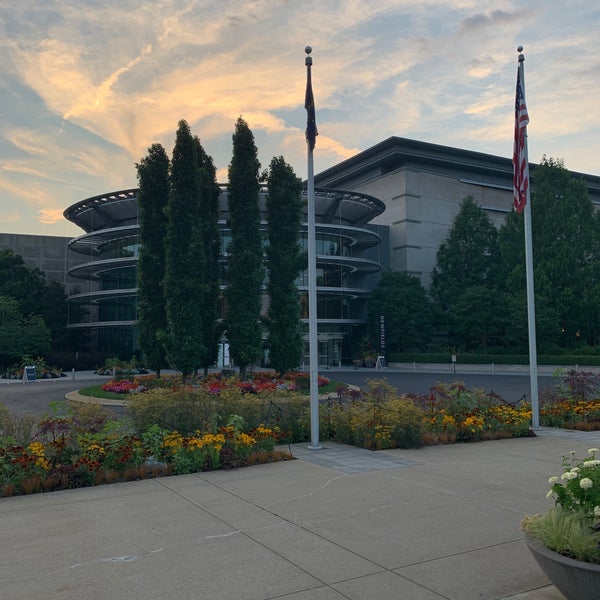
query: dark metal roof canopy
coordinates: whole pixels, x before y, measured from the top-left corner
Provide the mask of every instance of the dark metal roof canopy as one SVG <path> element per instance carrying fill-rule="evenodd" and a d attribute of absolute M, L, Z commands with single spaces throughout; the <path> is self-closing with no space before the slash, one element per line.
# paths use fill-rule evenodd
<path fill-rule="evenodd" d="M 88 233 L 107 229 L 124 228 L 137 224 L 138 215 L 137 196 L 137 189 L 129 189 L 91 197 L 69 207 L 63 213 L 65 217 Z M 361 227 L 380 214 L 385 210 L 385 204 L 376 198 L 362 193 L 328 189 L 315 189 L 316 211 L 315 218 L 317 223 L 325 223 Z M 221 185 L 220 205 L 221 219 L 226 221 L 228 216 L 228 191 L 226 185 Z M 260 206 L 263 214 L 266 210 L 267 187 L 262 185 L 260 192 Z M 304 190 L 303 197 L 307 194 Z"/>

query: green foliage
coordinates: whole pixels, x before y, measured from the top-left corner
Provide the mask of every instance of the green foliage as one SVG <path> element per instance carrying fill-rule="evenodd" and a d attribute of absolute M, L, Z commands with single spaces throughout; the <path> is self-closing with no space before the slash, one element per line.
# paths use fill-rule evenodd
<path fill-rule="evenodd" d="M 246 122 L 240 117 L 236 122 L 233 144 L 232 160 L 229 166 L 229 209 L 231 232 L 231 242 L 227 276 L 226 296 L 228 303 L 228 311 L 226 317 L 227 334 L 230 344 L 230 353 L 239 369 L 244 380 L 247 367 L 260 358 L 262 345 L 260 319 L 263 278 L 263 248 L 260 229 L 259 188 L 259 171 L 260 167 L 253 135 Z"/>
<path fill-rule="evenodd" d="M 303 348 L 302 327 L 300 311 L 299 296 L 295 281 L 301 271 L 303 254 L 299 242 L 302 216 L 301 181 L 282 157 L 272 158 L 268 178 L 267 217 L 268 223 L 268 241 L 267 254 L 269 274 L 268 292 L 270 303 L 267 319 L 269 355 L 271 367 L 283 374 L 295 368 L 300 364 Z"/>
<path fill-rule="evenodd" d="M 479 350 L 486 352 L 489 348 L 497 345 L 502 336 L 504 330 L 512 315 L 506 312 L 506 298 L 496 289 L 481 285 L 475 285 L 465 289 L 463 293 L 457 296 L 449 316 L 449 322 L 451 329 L 462 343 L 466 351 Z"/>
<path fill-rule="evenodd" d="M 214 431 L 219 427 L 227 424 L 229 419 L 235 414 L 238 424 L 243 421 L 246 428 L 253 429 L 262 424 L 280 428 L 284 433 L 297 431 L 305 426 L 297 424 L 303 419 L 309 407 L 309 400 L 301 394 L 287 392 L 282 394 L 249 394 L 236 387 L 226 387 L 218 396 L 203 389 L 183 389 L 176 391 L 164 389 L 156 389 L 128 397 L 126 412 L 131 417 L 136 431 L 143 431 L 154 424 L 170 430 L 176 430 L 183 434 L 188 434 L 197 430 Z M 308 437 L 293 437 L 293 441 L 302 441 Z"/>
<path fill-rule="evenodd" d="M 561 509 L 557 507 L 547 512 L 543 515 L 529 516 L 522 521 L 523 530 L 535 537 L 546 547 L 558 553 L 576 560 L 592 563 L 600 563 L 600 532 L 593 529 L 589 520 L 581 513 Z"/>
<path fill-rule="evenodd" d="M 588 458 L 578 458 L 573 451 L 569 456 L 563 457 L 562 467 L 563 471 L 560 477 L 555 476 L 550 478 L 549 482 L 552 486 L 548 496 L 554 498 L 556 505 L 565 510 L 579 512 L 589 517 L 600 521 L 600 461 L 595 457 L 599 450 L 591 447 L 588 451 Z"/>
<path fill-rule="evenodd" d="M 18 301 L 12 297 L 0 296 L 0 362 L 8 363 L 25 355 L 42 355 L 50 349 L 51 341 L 51 335 L 41 316 L 34 314 L 25 317 L 20 309 Z"/>
<path fill-rule="evenodd" d="M 218 345 L 222 330 L 222 326 L 218 319 L 218 303 L 220 292 L 220 253 L 219 202 L 220 190 L 216 178 L 216 169 L 212 158 L 206 154 L 198 138 L 194 138 L 197 154 L 200 177 L 200 219 L 202 239 L 205 261 L 205 269 L 202 275 L 202 296 L 201 300 L 202 310 L 202 329 L 204 350 L 200 360 L 200 364 L 207 374 L 209 367 L 217 361 L 218 355 Z"/>
<path fill-rule="evenodd" d="M 430 290 L 438 327 L 449 334 L 450 343 L 454 346 L 471 348 L 482 341 L 486 343 L 491 332 L 481 327 L 486 323 L 485 318 L 500 307 L 499 299 L 494 295 L 498 282 L 497 276 L 500 253 L 498 243 L 498 233 L 494 225 L 484 210 L 478 206 L 472 197 L 466 197 L 463 201 L 447 237 L 438 250 L 436 265 L 433 270 Z M 465 294 L 473 288 L 477 288 L 469 293 L 477 295 L 480 299 L 485 295 L 485 313 L 478 322 L 473 321 L 465 328 L 464 319 L 466 312 L 479 312 L 472 306 L 466 307 Z"/>
<path fill-rule="evenodd" d="M 38 314 L 42 303 L 46 283 L 44 275 L 39 269 L 28 267 L 20 255 L 16 255 L 11 249 L 1 249 L 0 254 L 0 296 L 9 296 L 17 301 L 19 310 L 23 315 Z"/>
<path fill-rule="evenodd" d="M 560 160 L 545 158 L 533 173 L 531 202 L 537 339 L 541 351 L 553 351 L 558 347 L 574 349 L 585 342 L 591 346 L 597 345 L 600 332 L 600 218 L 589 198 L 584 182 L 572 177 Z M 523 219 L 514 213 L 509 216 L 500 231 L 501 269 L 505 290 L 524 306 L 525 274 Z M 526 320 L 521 317 L 510 324 L 516 331 L 511 337 L 526 338 Z"/>
<path fill-rule="evenodd" d="M 24 324 L 31 323 L 32 329 L 25 334 L 33 337 L 30 347 L 38 344 L 38 350 L 29 350 L 29 352 L 48 353 L 51 347 L 56 350 L 82 346 L 84 342 L 81 332 L 67 330 L 66 327 L 70 309 L 73 320 L 77 320 L 78 316 L 82 311 L 81 307 L 73 306 L 68 309 L 64 286 L 56 281 L 46 282 L 44 274 L 38 269 L 27 266 L 21 256 L 15 254 L 10 250 L 0 250 L 0 296 L 9 297 L 16 301 L 18 310 L 22 316 Z M 46 341 L 47 335 L 39 333 L 42 321 L 50 336 L 50 341 Z M 7 359 L 8 353 L 0 352 L 0 363 Z M 13 357 L 20 354 L 15 350 Z M 31 315 L 37 315 L 34 320 Z M 5 332 L 10 336 L 10 331 Z"/>
<path fill-rule="evenodd" d="M 554 551 L 577 560 L 600 564 L 600 461 L 596 457 L 599 452 L 598 448 L 589 448 L 587 457 L 581 458 L 573 451 L 562 459 L 562 475 L 550 477 L 548 481 L 551 487 L 546 497 L 554 500 L 556 506 L 543 515 L 527 516 L 522 522 L 522 528 L 528 533 L 539 540 L 542 544 Z"/>
<path fill-rule="evenodd" d="M 202 283 L 207 262 L 201 222 L 199 218 L 201 186 L 198 166 L 197 145 L 186 122 L 182 120 L 179 124 L 172 158 L 169 199 L 166 211 L 167 219 L 167 235 L 165 239 L 165 274 L 163 288 L 165 296 L 168 331 L 159 336 L 166 349 L 170 365 L 187 376 L 199 367 L 205 352 L 202 312 L 203 288 Z"/>
<path fill-rule="evenodd" d="M 13 445 L 19 445 L 23 446 L 29 444 L 32 440 L 36 430 L 36 418 L 32 415 L 20 415 L 12 413 L 6 406 L 0 403 L 0 446 Z"/>
<path fill-rule="evenodd" d="M 431 305 L 426 292 L 418 277 L 406 273 L 392 272 L 385 272 L 374 290 L 369 305 L 369 317 L 371 333 L 376 340 L 379 336 L 380 316 L 385 316 L 385 327 L 386 349 L 392 352 L 403 352 L 418 349 L 423 349 L 430 342 L 432 330 Z"/>
<path fill-rule="evenodd" d="M 147 366 L 158 372 L 167 366 L 166 352 L 159 334 L 168 330 L 163 282 L 165 274 L 165 237 L 167 232 L 165 214 L 169 196 L 169 159 L 163 147 L 159 144 L 153 144 L 148 150 L 147 156 L 136 165 L 139 189 L 137 199 L 139 210 L 138 218 L 140 247 L 138 264 L 137 325 L 139 346 L 144 355 Z"/>
<path fill-rule="evenodd" d="M 337 441 L 375 450 L 391 448 L 413 448 L 423 445 L 423 413 L 411 400 L 401 395 L 384 380 L 373 380 L 368 383 L 368 389 L 364 395 L 347 403 L 338 403 L 332 407 L 329 423 L 333 437 Z"/>
<path fill-rule="evenodd" d="M 63 402 L 52 407 L 52 412 L 44 417 L 36 426 L 33 434 L 15 425 L 15 420 L 0 407 L 0 497 L 140 479 L 162 475 L 187 473 L 209 469 L 238 467 L 268 460 L 281 460 L 285 456 L 272 450 L 279 437 L 276 431 L 261 425 L 247 434 L 232 427 L 222 427 L 215 433 L 197 431 L 185 436 L 176 431 L 169 431 L 156 425 L 149 426 L 140 436 L 133 433 L 126 420 L 115 421 L 108 419 L 104 410 L 90 405 L 66 408 Z"/>

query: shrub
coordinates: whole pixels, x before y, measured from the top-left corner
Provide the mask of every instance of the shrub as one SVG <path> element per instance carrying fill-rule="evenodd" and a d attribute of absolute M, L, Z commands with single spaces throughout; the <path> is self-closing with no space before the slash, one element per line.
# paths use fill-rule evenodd
<path fill-rule="evenodd" d="M 337 441 L 375 450 L 391 448 L 411 448 L 423 445 L 423 414 L 407 396 L 401 395 L 384 380 L 371 380 L 365 395 L 346 402 L 342 400 L 331 407 L 331 433 Z"/>
<path fill-rule="evenodd" d="M 178 390 L 156 389 L 129 397 L 127 404 L 127 414 L 131 416 L 135 429 L 140 432 L 155 424 L 167 429 L 176 430 L 185 435 L 190 434 L 197 430 L 214 432 L 227 423 L 230 415 L 239 415 L 249 429 L 255 428 L 262 424 L 281 429 L 285 442 L 308 440 L 305 416 L 309 406 L 309 400 L 301 394 L 290 392 L 266 392 L 258 394 L 249 394 L 235 384 L 222 387 L 217 395 L 209 388 L 199 387 L 195 388 L 189 387 Z"/>

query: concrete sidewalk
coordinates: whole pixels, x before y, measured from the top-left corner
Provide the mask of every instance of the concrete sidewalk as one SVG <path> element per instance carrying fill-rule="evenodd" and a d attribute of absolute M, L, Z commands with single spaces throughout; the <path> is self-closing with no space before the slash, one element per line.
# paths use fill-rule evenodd
<path fill-rule="evenodd" d="M 190 599 L 381 600 L 559 600 L 563 597 L 550 585 L 529 554 L 518 526 L 523 514 L 541 512 L 552 504 L 545 499 L 548 476 L 559 474 L 562 455 L 574 450 L 583 455 L 589 447 L 600 447 L 600 434 L 544 430 L 535 438 L 374 452 L 324 442 L 322 451 L 308 450 L 305 444 L 290 447 L 297 460 L 235 470 L 195 474 L 0 500 L 0 598 L 8 600 L 186 600 Z"/>

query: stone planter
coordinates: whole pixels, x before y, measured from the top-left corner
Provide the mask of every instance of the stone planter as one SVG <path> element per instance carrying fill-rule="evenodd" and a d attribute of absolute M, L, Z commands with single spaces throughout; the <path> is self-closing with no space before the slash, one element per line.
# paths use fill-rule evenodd
<path fill-rule="evenodd" d="M 578 561 L 561 555 L 547 548 L 533 536 L 525 533 L 525 541 L 532 555 L 542 570 L 559 591 L 564 595 L 567 600 L 598 600 L 600 596 L 600 565 Z"/>

